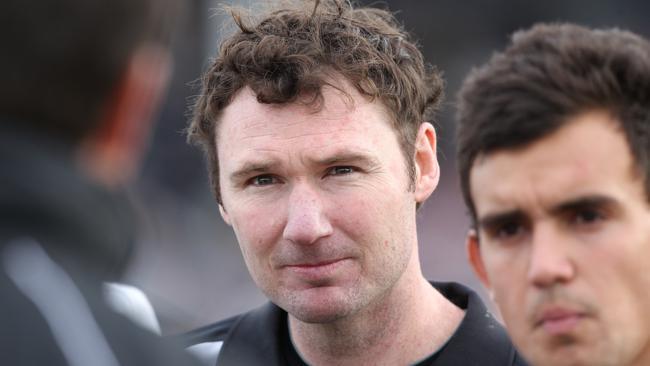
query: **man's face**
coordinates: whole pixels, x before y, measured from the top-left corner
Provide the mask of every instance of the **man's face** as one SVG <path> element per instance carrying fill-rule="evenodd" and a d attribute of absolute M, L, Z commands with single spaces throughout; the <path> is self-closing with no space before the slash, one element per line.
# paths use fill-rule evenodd
<path fill-rule="evenodd" d="M 395 133 L 379 102 L 369 102 L 344 83 L 351 101 L 329 86 L 323 89 L 324 102 L 320 110 L 299 103 L 278 106 L 258 103 L 250 88 L 243 89 L 224 111 L 217 133 L 217 142 L 223 203 L 222 216 L 235 230 L 247 267 L 258 286 L 275 303 L 300 320 L 311 322 L 329 322 L 351 314 L 383 298 L 417 258 L 416 247 L 415 204 L 430 195 L 435 184 L 423 187 L 416 179 L 415 189 L 410 189 L 407 166 Z M 431 124 L 423 124 L 418 139 L 420 145 L 434 142 Z"/>
<path fill-rule="evenodd" d="M 615 122 L 605 112 L 593 111 L 576 116 L 556 132 L 522 149 L 499 151 L 477 158 L 471 172 L 471 193 L 475 203 L 478 225 L 478 238 L 472 232 L 467 240 L 470 259 L 478 275 L 492 292 L 515 344 L 534 365 L 610 365 L 649 364 L 650 334 L 650 214 L 642 179 L 635 169 L 633 159 L 625 138 Z"/>

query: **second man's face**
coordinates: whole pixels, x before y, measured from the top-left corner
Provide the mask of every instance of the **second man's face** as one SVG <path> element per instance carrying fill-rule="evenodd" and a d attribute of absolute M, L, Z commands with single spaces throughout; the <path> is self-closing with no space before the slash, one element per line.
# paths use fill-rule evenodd
<path fill-rule="evenodd" d="M 647 364 L 638 357 L 650 356 L 650 278 L 648 270 L 650 258 L 650 212 L 642 179 L 637 171 L 625 137 L 607 113 L 596 111 L 575 116 L 556 132 L 520 149 L 499 151 L 477 158 L 471 173 L 471 193 L 475 203 L 479 235 L 470 235 L 468 244 L 472 264 L 485 284 L 492 290 L 513 340 L 527 358 L 535 365 L 614 365 Z"/>
<path fill-rule="evenodd" d="M 329 322 L 352 314 L 379 299 L 390 290 L 417 256 L 416 251 L 415 208 L 417 195 L 410 187 L 407 166 L 397 138 L 385 113 L 378 102 L 369 102 L 353 89 L 346 86 L 353 103 L 330 86 L 323 89 L 324 104 L 317 110 L 299 103 L 284 105 L 259 104 L 250 89 L 244 88 L 224 111 L 217 133 L 223 218 L 233 227 L 249 270 L 258 287 L 275 303 L 300 320 L 311 322 Z"/>

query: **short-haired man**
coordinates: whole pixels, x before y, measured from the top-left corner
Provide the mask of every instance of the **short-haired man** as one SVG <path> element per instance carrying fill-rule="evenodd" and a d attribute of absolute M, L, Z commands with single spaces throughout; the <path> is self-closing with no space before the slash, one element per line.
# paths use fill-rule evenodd
<path fill-rule="evenodd" d="M 570 24 L 536 25 L 530 30 L 515 33 L 511 45 L 469 76 L 460 92 L 458 138 L 458 157 L 463 192 L 475 224 L 468 236 L 469 257 L 476 273 L 493 294 L 514 342 L 528 361 L 536 365 L 650 365 L 650 276 L 647 271 L 650 254 L 650 44 L 639 36 L 620 30 L 593 30 Z"/>
<path fill-rule="evenodd" d="M 435 131 L 429 122 L 443 90 L 439 74 L 425 66 L 421 54 L 387 11 L 369 8 L 353 8 L 347 1 L 297 2 L 294 7 L 274 9 L 252 20 L 239 12 L 234 14 L 239 30 L 225 39 L 215 61 L 205 75 L 203 91 L 197 102 L 189 136 L 204 147 L 210 166 L 212 181 L 223 219 L 233 227 L 252 278 L 271 302 L 261 308 L 195 331 L 191 336 L 194 350 L 221 346 L 217 364 L 224 365 L 500 365 L 517 364 L 518 357 L 500 325 L 489 314 L 476 295 L 460 285 L 427 283 L 420 270 L 416 229 L 416 209 L 434 190 L 439 179 Z"/>
<path fill-rule="evenodd" d="M 157 336 L 137 326 L 108 307 L 104 300 L 104 282 L 119 279 L 134 243 L 133 216 L 121 187 L 133 175 L 151 128 L 151 117 L 165 88 L 170 69 L 169 44 L 172 23 L 177 7 L 172 0 L 61 0 L 39 1 L 3 0 L 0 4 L 0 43 L 3 49 L 0 66 L 0 365 L 186 365 L 189 357 L 180 346 L 176 351 Z"/>

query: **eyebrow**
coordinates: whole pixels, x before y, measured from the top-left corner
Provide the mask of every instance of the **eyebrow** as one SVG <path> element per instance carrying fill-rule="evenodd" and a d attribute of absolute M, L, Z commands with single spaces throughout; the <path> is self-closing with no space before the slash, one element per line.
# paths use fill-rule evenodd
<path fill-rule="evenodd" d="M 596 207 L 604 207 L 615 208 L 619 206 L 618 202 L 614 199 L 610 197 L 596 194 L 587 196 L 579 197 L 570 201 L 561 203 L 551 209 L 551 213 L 555 215 L 564 213 L 569 212 L 573 212 L 578 211 L 582 209 Z"/>
<path fill-rule="evenodd" d="M 506 211 L 502 212 L 492 213 L 486 215 L 478 220 L 478 228 L 485 229 L 498 226 L 506 222 L 515 221 L 519 221 L 523 220 L 527 217 L 525 213 L 521 210 L 516 210 Z"/>
<path fill-rule="evenodd" d="M 265 174 L 277 167 L 279 164 L 278 162 L 268 161 L 258 161 L 256 162 L 247 162 L 240 168 L 236 170 L 230 174 L 230 182 L 236 183 L 253 175 Z"/>
<path fill-rule="evenodd" d="M 361 153 L 351 152 L 343 152 L 341 153 L 336 153 L 331 156 L 321 159 L 310 159 L 310 163 L 316 166 L 327 166 L 341 164 L 347 164 L 356 163 L 371 168 L 380 164 L 375 158 Z M 240 168 L 230 174 L 230 181 L 236 183 L 255 175 L 266 174 L 274 170 L 277 170 L 281 164 L 276 161 L 269 160 L 267 161 L 253 161 L 247 162 Z"/>
<path fill-rule="evenodd" d="M 329 157 L 321 159 L 316 159 L 312 162 L 318 166 L 327 166 L 332 165 L 343 164 L 356 163 L 368 166 L 375 166 L 380 163 L 374 158 L 365 154 L 358 153 L 354 152 L 343 152 L 341 153 L 336 153 Z"/>
<path fill-rule="evenodd" d="M 597 195 L 591 195 L 579 197 L 559 204 L 550 209 L 550 213 L 555 216 L 565 213 L 579 211 L 582 209 L 596 207 L 607 207 L 614 208 L 619 206 L 616 200 L 610 197 L 596 194 Z M 486 215 L 478 220 L 478 227 L 484 229 L 494 227 L 506 222 L 523 220 L 528 217 L 523 210 L 516 209 L 509 211 L 490 213 Z"/>

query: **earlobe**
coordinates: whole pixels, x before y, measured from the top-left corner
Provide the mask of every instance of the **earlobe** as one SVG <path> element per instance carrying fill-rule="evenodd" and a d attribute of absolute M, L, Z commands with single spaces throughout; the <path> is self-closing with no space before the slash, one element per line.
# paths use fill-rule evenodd
<path fill-rule="evenodd" d="M 226 210 L 223 206 L 223 204 L 220 204 L 218 205 L 220 214 L 225 223 L 229 225 L 230 226 L 232 225 L 230 219 L 230 218 Z"/>
<path fill-rule="evenodd" d="M 468 260 L 476 275 L 482 283 L 489 291 L 491 288 L 489 280 L 484 264 L 482 256 L 481 251 L 478 235 L 474 229 L 470 229 L 467 235 L 466 242 L 466 247 L 468 258 Z"/>
<path fill-rule="evenodd" d="M 416 202 L 421 203 L 429 197 L 435 189 L 439 181 L 440 170 L 436 154 L 436 145 L 437 141 L 434 127 L 429 122 L 423 122 L 420 126 L 416 139 L 415 146 L 415 166 L 416 170 L 415 185 L 415 194 Z"/>

